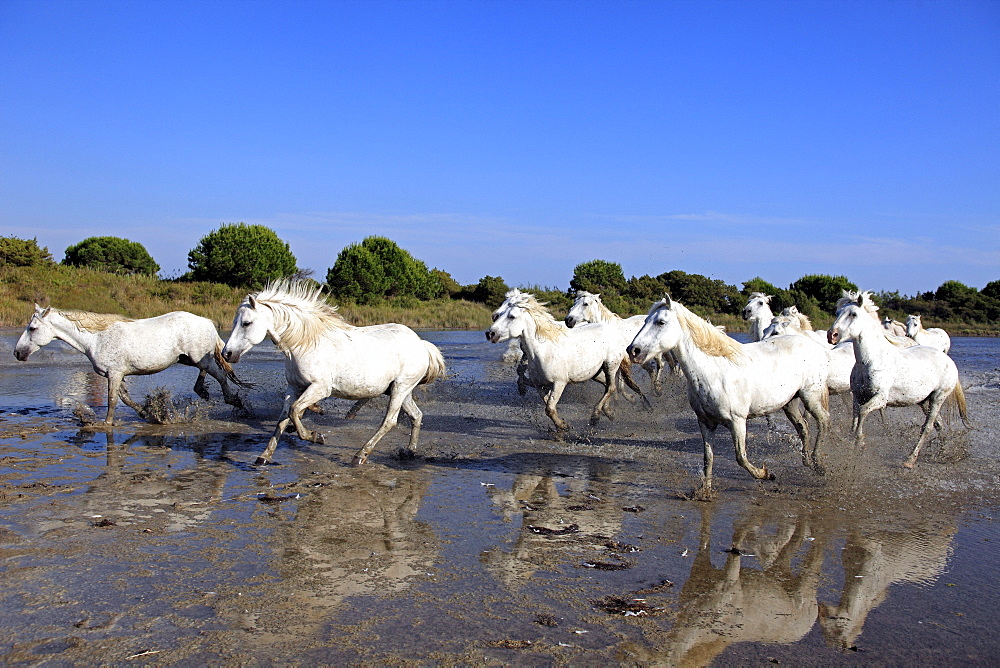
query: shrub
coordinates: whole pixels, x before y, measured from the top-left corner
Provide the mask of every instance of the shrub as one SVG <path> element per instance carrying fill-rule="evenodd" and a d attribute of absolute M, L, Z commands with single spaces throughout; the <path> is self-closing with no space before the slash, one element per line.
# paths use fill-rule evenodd
<path fill-rule="evenodd" d="M 47 266 L 53 264 L 53 258 L 46 247 L 39 247 L 36 238 L 28 240 L 11 236 L 9 237 L 0 237 L 0 266 L 30 267 L 35 266 Z"/>
<path fill-rule="evenodd" d="M 88 238 L 67 248 L 62 264 L 80 267 L 86 267 L 101 271 L 120 274 L 134 274 L 155 275 L 160 268 L 141 243 L 113 236 L 89 237 Z"/>
<path fill-rule="evenodd" d="M 283 242 L 272 229 L 259 225 L 247 225 L 241 222 L 237 224 L 225 224 L 202 238 L 197 246 L 187 254 L 191 280 L 217 282 L 236 287 L 258 289 L 270 281 L 290 276 L 297 272 L 296 260 L 287 243 Z"/>
<path fill-rule="evenodd" d="M 377 236 L 366 237 L 360 244 L 351 244 L 340 252 L 333 266 L 327 271 L 327 282 L 334 296 L 360 303 L 374 303 L 388 298 L 411 297 L 420 300 L 428 300 L 446 294 L 437 275 L 428 270 L 427 266 L 388 238 Z"/>

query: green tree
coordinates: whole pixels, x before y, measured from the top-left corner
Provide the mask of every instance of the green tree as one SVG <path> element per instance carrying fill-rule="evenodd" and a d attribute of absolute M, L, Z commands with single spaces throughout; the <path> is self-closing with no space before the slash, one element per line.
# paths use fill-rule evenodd
<path fill-rule="evenodd" d="M 0 266 L 12 266 L 19 267 L 52 265 L 54 260 L 46 247 L 39 247 L 36 238 L 29 239 L 22 239 L 12 236 L 7 237 L 0 237 Z"/>
<path fill-rule="evenodd" d="M 504 302 L 506 294 L 510 289 L 500 276 L 491 276 L 487 275 L 480 279 L 477 285 L 473 288 L 469 297 L 470 301 L 482 303 L 491 309 L 496 309 Z"/>
<path fill-rule="evenodd" d="M 981 291 L 982 294 L 990 298 L 1000 300 L 1000 280 L 995 280 L 986 284 Z"/>
<path fill-rule="evenodd" d="M 976 288 L 968 286 L 956 280 L 949 280 L 939 286 L 935 293 L 935 298 L 939 300 L 949 302 L 950 305 L 955 306 L 963 305 L 977 294 Z"/>
<path fill-rule="evenodd" d="M 573 291 L 582 290 L 603 295 L 603 301 L 607 302 L 607 298 L 620 296 L 627 285 L 620 264 L 601 260 L 594 260 L 576 265 L 570 287 Z"/>
<path fill-rule="evenodd" d="M 328 270 L 327 281 L 334 295 L 341 298 L 349 298 L 362 303 L 366 303 L 394 297 L 412 297 L 422 300 L 433 299 L 445 293 L 438 276 L 429 271 L 425 263 L 416 259 L 390 239 L 379 236 L 366 237 L 360 244 L 351 244 L 340 252 L 333 266 Z"/>
<path fill-rule="evenodd" d="M 859 287 L 843 276 L 815 275 L 806 275 L 791 284 L 788 289 L 799 301 L 804 300 L 794 293 L 800 293 L 806 302 L 810 299 L 815 300 L 815 306 L 830 314 L 834 313 L 837 300 L 841 298 L 844 290 L 857 291 Z M 796 303 L 799 309 L 808 308 L 807 304 Z"/>
<path fill-rule="evenodd" d="M 462 287 L 448 272 L 434 267 L 431 272 L 437 279 L 442 289 L 442 296 L 446 296 L 452 298 L 462 291 Z"/>
<path fill-rule="evenodd" d="M 191 279 L 223 283 L 235 287 L 260 288 L 270 281 L 290 276 L 297 272 L 296 260 L 287 243 L 283 242 L 272 229 L 259 225 L 248 225 L 241 222 L 236 224 L 225 224 L 202 238 L 197 246 L 188 253 L 188 261 Z"/>
<path fill-rule="evenodd" d="M 699 274 L 688 274 L 680 270 L 675 270 L 656 276 L 657 281 L 664 285 L 671 298 L 680 302 L 689 308 L 704 315 L 710 315 L 714 313 L 737 313 L 743 306 L 739 292 L 736 288 L 717 279 L 712 279 Z"/>
<path fill-rule="evenodd" d="M 134 274 L 155 275 L 160 268 L 141 243 L 113 236 L 89 237 L 88 238 L 67 248 L 62 264 L 80 267 L 85 267 L 117 274 Z"/>

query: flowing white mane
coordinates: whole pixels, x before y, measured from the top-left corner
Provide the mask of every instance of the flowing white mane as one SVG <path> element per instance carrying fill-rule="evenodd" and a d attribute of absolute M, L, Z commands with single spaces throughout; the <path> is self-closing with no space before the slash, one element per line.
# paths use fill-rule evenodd
<path fill-rule="evenodd" d="M 506 294 L 507 301 L 513 306 L 523 308 L 533 320 L 536 326 L 536 330 L 538 338 L 554 341 L 567 335 L 567 330 L 563 327 L 554 318 L 546 307 L 546 303 L 540 302 L 532 294 L 513 289 Z"/>
<path fill-rule="evenodd" d="M 845 306 L 853 304 L 858 306 L 881 324 L 881 319 L 878 315 L 879 307 L 873 302 L 871 291 L 854 291 L 844 290 L 843 295 L 836 303 L 835 311 L 839 313 Z"/>
<path fill-rule="evenodd" d="M 313 347 L 323 335 L 331 330 L 344 330 L 353 328 L 337 311 L 337 307 L 326 302 L 323 293 L 323 288 L 304 281 L 294 281 L 283 279 L 268 284 L 263 290 L 251 296 L 259 305 L 267 307 L 273 313 L 275 330 L 282 332 L 278 345 L 283 349 Z M 241 306 L 250 306 L 249 297 Z"/>
<path fill-rule="evenodd" d="M 650 310 L 650 314 L 662 308 L 668 308 L 675 313 L 682 329 L 688 334 L 695 346 L 708 355 L 716 357 L 722 357 L 735 362 L 743 358 L 744 352 L 740 343 L 688 309 L 677 301 L 668 302 L 664 300 L 654 305 Z"/>
<path fill-rule="evenodd" d="M 106 314 L 75 310 L 71 310 L 53 309 L 57 313 L 71 322 L 76 326 L 78 330 L 91 332 L 104 331 L 108 329 L 111 325 L 117 322 L 132 322 L 133 319 L 117 314 Z"/>

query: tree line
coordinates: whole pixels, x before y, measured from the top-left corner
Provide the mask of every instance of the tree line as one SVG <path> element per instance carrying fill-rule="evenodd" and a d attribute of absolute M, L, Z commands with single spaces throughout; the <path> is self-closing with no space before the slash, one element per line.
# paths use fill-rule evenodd
<path fill-rule="evenodd" d="M 720 280 L 678 270 L 626 278 L 619 263 L 596 259 L 576 265 L 568 289 L 534 288 L 555 307 L 566 311 L 578 289 L 600 294 L 608 308 L 620 314 L 643 313 L 666 293 L 701 315 L 726 314 L 739 315 L 750 293 L 761 292 L 772 296 L 771 305 L 774 312 L 792 304 L 811 318 L 820 319 L 833 314 L 834 305 L 844 290 L 858 290 L 858 286 L 844 276 L 806 275 L 782 289 L 757 276 L 744 282 L 741 289 Z M 339 301 L 360 304 L 388 303 L 404 308 L 434 299 L 461 299 L 496 308 L 509 288 L 501 276 L 483 276 L 476 284 L 461 285 L 445 270 L 429 267 L 387 237 L 370 236 L 341 250 L 325 277 L 331 295 Z M 225 224 L 204 236 L 188 254 L 188 272 L 171 280 L 212 282 L 256 290 L 275 278 L 308 277 L 312 272 L 300 270 L 288 244 L 265 225 Z M 991 281 L 980 290 L 951 279 L 933 291 L 907 297 L 897 292 L 876 293 L 876 300 L 887 314 L 919 313 L 931 320 L 1000 325 L 1000 280 Z M 67 248 L 61 264 L 123 274 L 155 275 L 161 268 L 141 244 L 113 236 L 91 237 Z M 36 266 L 56 263 L 47 249 L 39 246 L 36 239 L 23 239 L 0 236 L 0 266 Z"/>

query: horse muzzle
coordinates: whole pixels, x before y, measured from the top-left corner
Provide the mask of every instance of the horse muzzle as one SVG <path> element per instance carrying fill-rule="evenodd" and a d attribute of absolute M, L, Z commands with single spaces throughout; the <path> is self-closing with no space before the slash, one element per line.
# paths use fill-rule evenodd
<path fill-rule="evenodd" d="M 486 330 L 485 335 L 488 341 L 492 342 L 496 342 L 495 340 L 497 336 L 496 333 L 491 330 Z"/>
<path fill-rule="evenodd" d="M 827 333 L 827 340 L 830 345 L 835 345 L 840 342 L 841 336 L 839 330 L 830 329 Z"/>
<path fill-rule="evenodd" d="M 242 352 L 240 351 L 224 348 L 221 354 L 225 361 L 231 364 L 239 362 Z"/>
<path fill-rule="evenodd" d="M 14 355 L 17 360 L 22 362 L 27 361 L 31 353 L 28 351 L 17 349 L 14 350 Z"/>
<path fill-rule="evenodd" d="M 640 347 L 636 345 L 631 345 L 627 350 L 627 352 L 631 361 L 636 364 L 643 364 L 646 360 L 646 356 L 643 352 Z"/>
<path fill-rule="evenodd" d="M 567 326 L 567 327 L 572 328 L 577 324 L 575 317 L 571 316 L 567 316 L 564 320 L 564 321 Z"/>

